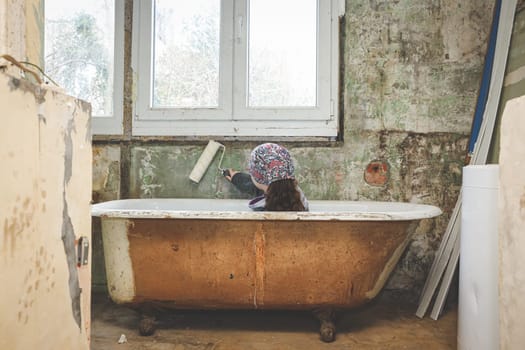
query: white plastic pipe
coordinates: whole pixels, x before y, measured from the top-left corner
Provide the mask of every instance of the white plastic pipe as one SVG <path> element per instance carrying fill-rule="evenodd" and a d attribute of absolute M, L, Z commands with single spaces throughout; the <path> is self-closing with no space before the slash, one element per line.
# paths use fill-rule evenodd
<path fill-rule="evenodd" d="M 499 348 L 498 278 L 498 210 L 499 165 L 471 165 L 463 168 L 463 178 L 461 218 L 459 284 L 458 327 L 458 350 L 493 350 Z"/>

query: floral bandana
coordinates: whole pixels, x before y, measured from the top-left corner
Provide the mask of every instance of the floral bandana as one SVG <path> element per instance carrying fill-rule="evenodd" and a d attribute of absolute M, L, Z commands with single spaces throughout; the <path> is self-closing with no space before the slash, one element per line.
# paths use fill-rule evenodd
<path fill-rule="evenodd" d="M 251 156 L 249 162 L 249 173 L 258 184 L 269 185 L 274 181 L 286 179 L 294 179 L 294 167 L 292 159 L 286 148 L 274 143 L 266 143 L 258 146 L 251 152 Z"/>

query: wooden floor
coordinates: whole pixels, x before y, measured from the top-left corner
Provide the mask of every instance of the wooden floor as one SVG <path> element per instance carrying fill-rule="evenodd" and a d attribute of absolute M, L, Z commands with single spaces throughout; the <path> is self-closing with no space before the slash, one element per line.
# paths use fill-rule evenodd
<path fill-rule="evenodd" d="M 456 306 L 447 306 L 442 317 L 437 322 L 428 318 L 420 319 L 413 315 L 418 305 L 404 301 L 398 296 L 388 293 L 383 293 L 373 302 L 358 310 L 348 311 L 342 314 L 337 321 L 337 335 L 334 343 L 324 343 L 319 340 L 319 323 L 309 312 L 271 311 L 172 311 L 159 316 L 157 330 L 153 336 L 143 337 L 138 334 L 139 315 L 134 311 L 111 302 L 105 293 L 98 293 L 93 296 L 93 308 L 91 350 L 129 349 L 174 350 L 269 350 L 306 349 L 310 350 L 323 349 L 395 349 L 432 350 L 456 348 L 457 311 Z M 119 345 L 118 340 L 124 334 L 126 342 Z"/>

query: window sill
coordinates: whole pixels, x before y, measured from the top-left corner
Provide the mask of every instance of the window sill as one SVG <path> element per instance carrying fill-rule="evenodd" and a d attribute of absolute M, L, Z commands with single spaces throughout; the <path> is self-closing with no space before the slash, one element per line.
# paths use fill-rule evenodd
<path fill-rule="evenodd" d="M 190 137 L 186 136 L 134 136 L 130 137 L 125 135 L 93 135 L 92 140 L 94 144 L 128 143 L 137 144 L 163 144 L 167 143 L 179 145 L 188 145 L 205 143 L 212 139 L 218 142 L 224 142 L 228 143 L 235 142 L 255 142 L 253 143 L 270 142 L 292 143 L 300 146 L 333 147 L 342 146 L 343 142 L 335 137 L 247 137 L 234 137 L 202 136 L 194 136 Z"/>

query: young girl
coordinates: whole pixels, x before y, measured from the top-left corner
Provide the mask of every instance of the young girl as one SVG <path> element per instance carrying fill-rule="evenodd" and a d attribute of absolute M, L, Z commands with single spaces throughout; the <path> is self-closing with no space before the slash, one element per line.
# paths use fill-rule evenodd
<path fill-rule="evenodd" d="M 283 211 L 308 211 L 308 202 L 304 194 L 298 185 L 294 175 L 294 165 L 290 155 L 287 149 L 275 143 L 266 143 L 258 146 L 251 152 L 249 163 L 249 174 L 238 172 L 230 169 L 226 177 L 235 186 L 241 191 L 258 196 L 249 202 L 249 207 L 254 210 Z"/>

